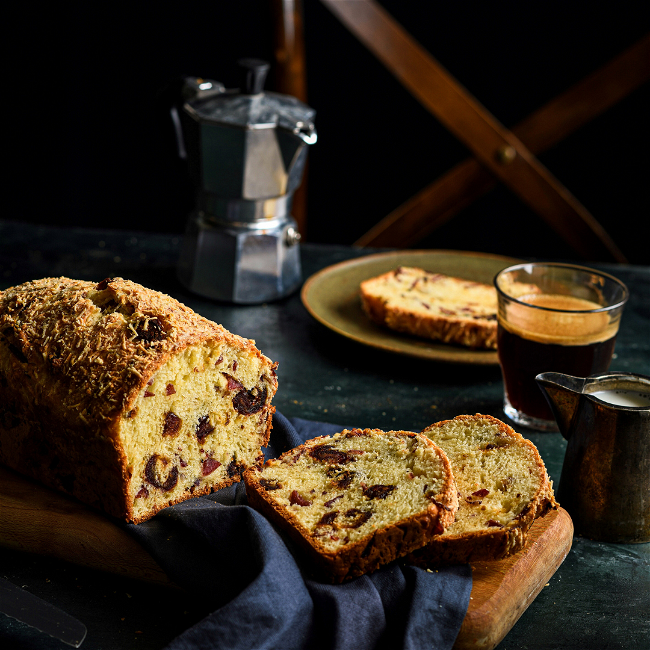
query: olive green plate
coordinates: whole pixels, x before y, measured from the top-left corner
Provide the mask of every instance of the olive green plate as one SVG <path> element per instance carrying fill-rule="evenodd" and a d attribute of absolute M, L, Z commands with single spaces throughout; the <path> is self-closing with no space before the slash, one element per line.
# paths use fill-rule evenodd
<path fill-rule="evenodd" d="M 301 294 L 302 302 L 313 317 L 331 330 L 360 343 L 388 351 L 420 358 L 453 363 L 478 364 L 498 364 L 497 353 L 493 351 L 474 350 L 416 338 L 382 328 L 370 321 L 362 311 L 359 294 L 359 286 L 362 281 L 387 272 L 401 265 L 417 267 L 430 271 L 490 284 L 498 271 L 522 260 L 481 253 L 440 250 L 411 250 L 380 253 L 353 259 L 328 267 L 310 277 L 304 284 Z"/>

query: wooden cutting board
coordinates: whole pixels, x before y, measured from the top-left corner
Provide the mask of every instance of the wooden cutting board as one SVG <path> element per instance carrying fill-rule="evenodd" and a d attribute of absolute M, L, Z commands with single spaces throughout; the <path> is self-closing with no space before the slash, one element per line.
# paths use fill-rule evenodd
<path fill-rule="evenodd" d="M 111 520 L 71 498 L 48 489 L 5 468 L 0 466 L 0 545 L 23 551 L 49 556 L 85 566 L 163 585 L 175 587 L 158 564 L 130 535 Z M 537 520 L 531 529 L 527 546 L 520 552 L 504 560 L 473 563 L 473 585 L 469 607 L 454 647 L 458 650 L 474 649 L 492 650 L 508 632 L 559 567 L 570 550 L 573 536 L 573 524 L 567 512 L 560 508 Z"/>

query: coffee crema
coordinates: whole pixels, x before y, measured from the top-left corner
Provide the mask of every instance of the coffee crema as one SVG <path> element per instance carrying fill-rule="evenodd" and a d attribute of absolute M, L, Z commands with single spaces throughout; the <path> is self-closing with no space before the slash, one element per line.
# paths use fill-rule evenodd
<path fill-rule="evenodd" d="M 513 302 L 507 305 L 507 315 L 499 314 L 499 324 L 513 334 L 537 343 L 568 346 L 589 345 L 610 339 L 616 334 L 619 322 L 610 322 L 608 312 L 598 311 L 602 306 L 591 301 L 567 295 L 553 294 L 529 294 L 518 298 L 519 302 Z"/>

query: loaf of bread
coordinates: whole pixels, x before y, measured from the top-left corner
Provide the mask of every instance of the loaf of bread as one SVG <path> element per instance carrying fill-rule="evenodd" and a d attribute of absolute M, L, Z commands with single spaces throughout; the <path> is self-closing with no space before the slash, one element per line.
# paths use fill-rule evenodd
<path fill-rule="evenodd" d="M 475 348 L 496 349 L 497 305 L 496 290 L 491 286 L 410 267 L 400 267 L 392 271 L 362 282 L 360 288 L 362 307 L 370 319 L 393 330 L 429 339 Z"/>
<path fill-rule="evenodd" d="M 449 459 L 458 488 L 459 508 L 453 523 L 425 547 L 409 556 L 409 561 L 421 566 L 430 567 L 442 564 L 461 563 L 482 559 L 502 559 L 523 548 L 528 530 L 536 518 L 557 506 L 550 481 L 541 458 L 535 446 L 503 422 L 490 415 L 463 415 L 431 425 L 422 432 L 444 450 Z"/>
<path fill-rule="evenodd" d="M 255 347 L 254 342 L 235 335 L 167 296 L 118 277 L 94 283 L 63 278 L 47 278 L 0 291 L 0 462 L 115 516 L 138 524 L 163 508 L 196 495 L 209 493 L 237 481 L 245 468 L 262 461 L 261 447 L 267 445 L 274 408 L 270 403 L 277 389 L 276 366 Z"/>
<path fill-rule="evenodd" d="M 244 474 L 249 504 L 261 512 L 292 538 L 311 560 L 318 573 L 335 583 L 367 573 L 424 545 L 453 521 L 458 504 L 456 488 L 447 457 L 424 436 L 408 432 L 353 429 L 311 440 L 260 467 L 249 468 Z"/>

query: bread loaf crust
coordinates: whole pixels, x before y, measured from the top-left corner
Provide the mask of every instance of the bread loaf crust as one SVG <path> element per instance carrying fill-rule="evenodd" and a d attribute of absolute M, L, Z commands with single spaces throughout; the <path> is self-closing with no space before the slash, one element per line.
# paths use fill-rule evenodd
<path fill-rule="evenodd" d="M 127 492 L 130 474 L 120 436 L 121 419 L 133 416 L 134 404 L 153 376 L 173 355 L 201 343 L 223 344 L 257 357 L 270 371 L 266 377 L 268 394 L 264 410 L 265 424 L 261 442 L 267 445 L 274 408 L 269 404 L 278 387 L 273 365 L 255 347 L 253 342 L 231 333 L 168 296 L 121 278 L 114 278 L 95 283 L 60 277 L 32 281 L 0 292 L 0 382 L 5 396 L 0 411 L 0 461 L 53 487 L 64 490 L 112 515 L 136 522 Z M 209 492 L 239 479 L 238 474 L 215 486 L 202 485 L 193 495 Z M 147 518 L 169 502 L 147 513 Z M 75 481 L 71 490 L 65 483 Z M 92 472 L 83 469 L 90 464 Z"/>
<path fill-rule="evenodd" d="M 261 468 L 250 468 L 244 474 L 249 504 L 261 512 L 296 543 L 316 569 L 316 574 L 331 582 L 336 583 L 374 571 L 380 566 L 404 556 L 413 550 L 421 547 L 452 522 L 458 505 L 455 482 L 446 456 L 430 440 L 411 432 L 385 432 L 368 429 L 345 430 L 331 437 L 327 436 L 319 437 L 283 454 L 280 458 L 269 461 Z M 298 516 L 276 499 L 274 490 L 263 485 L 264 469 L 282 463 L 293 464 L 299 458 L 309 454 L 315 447 L 334 443 L 344 437 L 365 437 L 393 434 L 416 440 L 421 444 L 435 450 L 444 469 L 445 481 L 438 493 L 430 496 L 430 501 L 425 509 L 377 528 L 360 539 L 336 550 L 327 549 L 314 531 L 305 526 Z"/>

